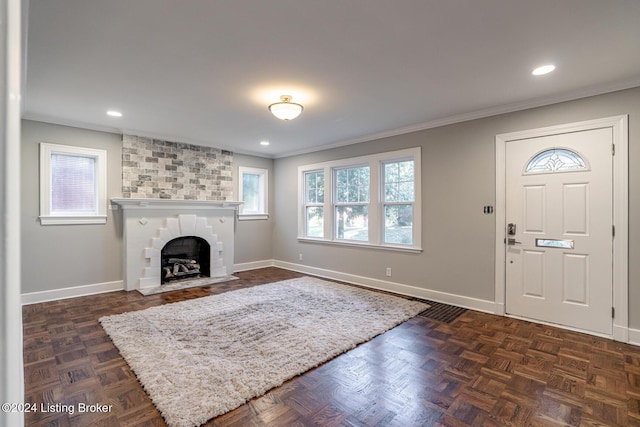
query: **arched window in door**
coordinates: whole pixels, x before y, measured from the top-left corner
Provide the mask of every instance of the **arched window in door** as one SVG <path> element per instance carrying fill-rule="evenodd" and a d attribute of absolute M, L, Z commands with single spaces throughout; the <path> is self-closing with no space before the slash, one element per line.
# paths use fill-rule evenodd
<path fill-rule="evenodd" d="M 587 162 L 577 153 L 571 150 L 563 148 L 553 148 L 541 152 L 534 156 L 528 163 L 524 172 L 526 174 L 563 172 L 575 171 L 588 169 Z"/>

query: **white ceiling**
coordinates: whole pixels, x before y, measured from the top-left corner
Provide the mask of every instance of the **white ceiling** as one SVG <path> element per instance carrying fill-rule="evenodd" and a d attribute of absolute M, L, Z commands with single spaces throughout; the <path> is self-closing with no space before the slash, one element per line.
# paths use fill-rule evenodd
<path fill-rule="evenodd" d="M 268 157 L 278 157 L 385 136 L 640 85 L 640 0 L 145 0 L 24 0 L 23 7 L 28 14 L 26 56 L 25 118 L 101 130 L 118 131 L 221 148 Z M 301 116 L 290 122 L 279 121 L 266 108 L 284 93 L 306 107 Z M 545 76 L 531 76 L 532 68 L 554 62 L 557 71 Z M 115 119 L 105 114 L 108 109 L 119 109 L 125 116 Z M 260 140 L 269 140 L 270 147 L 259 146 Z"/>

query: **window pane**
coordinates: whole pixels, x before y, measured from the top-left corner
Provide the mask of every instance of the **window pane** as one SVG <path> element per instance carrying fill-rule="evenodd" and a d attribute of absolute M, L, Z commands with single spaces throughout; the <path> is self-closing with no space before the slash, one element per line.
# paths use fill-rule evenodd
<path fill-rule="evenodd" d="M 78 212 L 93 213 L 97 212 L 96 164 L 96 159 L 93 157 L 87 157 L 57 154 L 51 154 L 51 208 L 52 212 Z"/>
<path fill-rule="evenodd" d="M 336 226 L 336 238 L 341 239 L 363 241 L 368 241 L 368 206 L 337 206 L 335 222 Z"/>
<path fill-rule="evenodd" d="M 323 207 L 306 207 L 306 236 L 313 237 L 324 237 L 324 228 Z"/>
<path fill-rule="evenodd" d="M 386 163 L 385 166 L 385 182 L 396 182 L 398 179 L 398 163 Z"/>
<path fill-rule="evenodd" d="M 414 181 L 408 182 L 402 182 L 399 184 L 398 199 L 400 201 L 408 201 L 413 202 L 415 197 L 414 188 Z"/>
<path fill-rule="evenodd" d="M 305 174 L 306 182 L 306 191 L 307 203 L 320 204 L 324 203 L 324 172 L 314 172 Z"/>
<path fill-rule="evenodd" d="M 369 200 L 369 189 L 368 182 L 366 186 L 367 187 L 359 187 L 358 190 L 358 201 L 361 202 L 368 202 Z"/>
<path fill-rule="evenodd" d="M 365 203 L 369 202 L 369 187 L 370 173 L 368 165 L 367 167 L 360 167 L 344 169 L 338 169 L 336 172 L 336 201 L 339 203 L 356 203 L 360 202 Z"/>
<path fill-rule="evenodd" d="M 310 188 L 308 191 L 308 202 L 311 203 L 317 203 L 318 196 L 317 191 L 318 190 L 314 188 Z"/>
<path fill-rule="evenodd" d="M 243 213 L 256 213 L 261 212 L 260 203 L 261 199 L 260 195 L 261 191 L 260 186 L 260 180 L 261 176 L 258 174 L 245 173 L 243 175 L 242 192 L 243 190 L 243 205 L 242 207 Z"/>
<path fill-rule="evenodd" d="M 415 201 L 414 188 L 414 162 L 412 161 L 405 161 L 386 163 L 384 165 L 384 175 L 385 179 L 384 188 L 386 202 L 411 201 Z"/>
<path fill-rule="evenodd" d="M 414 161 L 405 161 L 398 163 L 399 171 L 399 181 L 414 181 Z"/>
<path fill-rule="evenodd" d="M 565 171 L 580 170 L 587 169 L 586 163 L 579 154 L 567 149 L 557 148 L 544 151 L 535 156 L 528 164 L 525 169 L 526 173 L 560 172 Z"/>
<path fill-rule="evenodd" d="M 393 182 L 394 183 L 385 183 L 385 201 L 389 202 L 393 202 L 399 200 L 399 195 L 398 193 L 399 191 L 397 183 Z"/>
<path fill-rule="evenodd" d="M 347 177 L 348 175 L 347 170 L 341 169 L 336 171 L 336 201 L 340 203 L 347 202 L 348 200 L 348 181 Z"/>
<path fill-rule="evenodd" d="M 385 206 L 385 222 L 384 239 L 386 243 L 403 244 L 411 245 L 413 242 L 413 205 L 409 204 L 405 205 L 389 205 Z"/>
<path fill-rule="evenodd" d="M 306 176 L 307 187 L 310 188 L 314 188 L 316 187 L 316 183 L 317 175 L 316 173 L 307 173 Z"/>

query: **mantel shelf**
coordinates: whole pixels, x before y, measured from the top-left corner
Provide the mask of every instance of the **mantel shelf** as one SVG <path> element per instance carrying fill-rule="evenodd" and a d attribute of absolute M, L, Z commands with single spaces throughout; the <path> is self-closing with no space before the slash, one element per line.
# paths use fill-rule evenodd
<path fill-rule="evenodd" d="M 236 201 L 220 201 L 198 200 L 157 199 L 144 199 L 122 198 L 112 198 L 110 204 L 120 206 L 123 210 L 134 209 L 200 209 L 204 210 L 219 209 L 236 209 L 244 202 Z"/>

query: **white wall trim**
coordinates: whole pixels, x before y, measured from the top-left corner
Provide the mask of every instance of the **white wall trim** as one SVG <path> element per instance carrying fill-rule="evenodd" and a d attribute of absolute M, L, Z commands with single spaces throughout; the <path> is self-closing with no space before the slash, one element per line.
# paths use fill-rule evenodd
<path fill-rule="evenodd" d="M 409 285 L 381 280 L 345 273 L 304 265 L 282 261 L 274 260 L 273 266 L 303 273 L 354 284 L 404 295 L 430 300 L 435 302 L 439 302 L 483 312 L 490 313 L 495 313 L 495 303 L 491 301 L 431 290 Z"/>
<path fill-rule="evenodd" d="M 21 24 L 26 17 L 28 1 L 12 0 L 0 0 L 0 173 L 0 251 L 0 403 L 24 403 L 23 339 L 22 314 L 20 305 L 21 261 L 20 238 L 21 229 L 20 192 L 15 190 L 21 179 L 20 170 L 21 94 L 22 80 L 21 57 L 23 46 Z M 11 426 L 20 427 L 24 425 L 24 413 L 17 411 L 4 411 L 0 412 L 0 426 Z M 25 15 L 21 15 L 21 8 L 24 3 Z"/>
<path fill-rule="evenodd" d="M 306 154 L 319 151 L 332 149 L 359 143 L 371 141 L 410 133 L 483 118 L 541 107 L 603 94 L 619 91 L 636 87 L 640 85 L 640 78 L 636 77 L 612 84 L 601 85 L 557 95 L 519 102 L 468 112 L 409 126 L 380 132 L 321 146 L 282 153 L 275 153 L 271 158 L 279 159 Z M 252 154 L 263 158 L 265 154 Z M 51 121 L 45 118 L 39 121 Z"/>
<path fill-rule="evenodd" d="M 37 303 L 84 296 L 123 290 L 124 287 L 122 279 L 117 281 L 107 282 L 102 283 L 85 285 L 38 292 L 24 293 L 21 295 L 22 305 L 27 305 Z"/>
<path fill-rule="evenodd" d="M 613 174 L 613 222 L 616 228 L 616 235 L 613 242 L 614 252 L 613 265 L 613 306 L 615 310 L 612 338 L 617 341 L 629 342 L 628 290 L 628 115 L 620 115 L 611 117 L 542 128 L 497 135 L 495 139 L 496 167 L 496 202 L 495 269 L 496 273 L 495 286 L 496 314 L 505 315 L 506 288 L 505 268 L 506 256 L 504 241 L 506 234 L 505 226 L 506 204 L 506 145 L 508 141 L 572 132 L 603 128 L 611 128 L 615 147 Z"/>
<path fill-rule="evenodd" d="M 276 267 L 298 272 L 359 285 L 371 288 L 448 304 L 488 313 L 495 313 L 495 304 L 491 301 L 431 290 L 409 285 L 381 280 L 325 269 L 271 259 L 251 262 L 234 264 L 234 272 L 245 271 L 269 267 Z M 26 305 L 44 302 L 124 290 L 123 280 L 115 281 L 95 284 L 22 294 L 22 305 Z"/>
<path fill-rule="evenodd" d="M 274 266 L 274 260 L 261 260 L 263 261 L 258 261 L 243 263 L 234 264 L 233 269 L 234 272 L 245 271 L 253 270 L 263 268 L 270 267 Z"/>
<path fill-rule="evenodd" d="M 246 271 L 270 267 L 276 267 L 292 271 L 345 282 L 366 287 L 429 300 L 492 314 L 505 315 L 498 312 L 504 312 L 504 304 L 460 295 L 437 291 L 399 283 L 386 281 L 367 277 L 273 259 L 234 264 L 234 272 Z M 116 281 L 22 294 L 22 305 L 26 305 L 45 302 L 124 290 L 123 280 Z M 614 325 L 614 334 L 614 339 L 634 345 L 640 346 L 640 330 Z M 598 336 L 603 336 L 577 329 L 515 316 L 507 316 L 509 317 L 576 331 Z M 624 337 L 620 340 L 615 337 Z"/>
<path fill-rule="evenodd" d="M 635 77 L 628 80 L 588 88 L 557 95 L 530 100 L 459 114 L 414 125 L 389 130 L 354 138 L 348 139 L 325 145 L 293 151 L 281 152 L 272 154 L 230 146 L 221 141 L 215 142 L 215 147 L 236 153 L 270 159 L 278 159 L 338 148 L 351 145 L 420 131 L 473 120 L 555 104 L 609 93 L 634 88 L 640 86 L 640 78 Z M 168 133 L 156 133 L 130 128 L 126 129 L 109 126 L 98 125 L 71 119 L 63 119 L 44 114 L 29 112 L 23 115 L 23 119 L 117 134 L 128 134 L 170 141 L 180 141 L 191 144 L 205 146 L 212 142 L 185 138 L 184 136 L 172 135 Z"/>
<path fill-rule="evenodd" d="M 614 319 L 613 332 L 613 339 L 616 341 L 640 345 L 640 335 L 638 336 L 638 340 L 635 341 L 635 344 L 631 339 L 631 333 L 632 329 L 625 326 L 621 326 L 616 324 Z M 590 333 L 589 331 L 584 333 Z"/>

